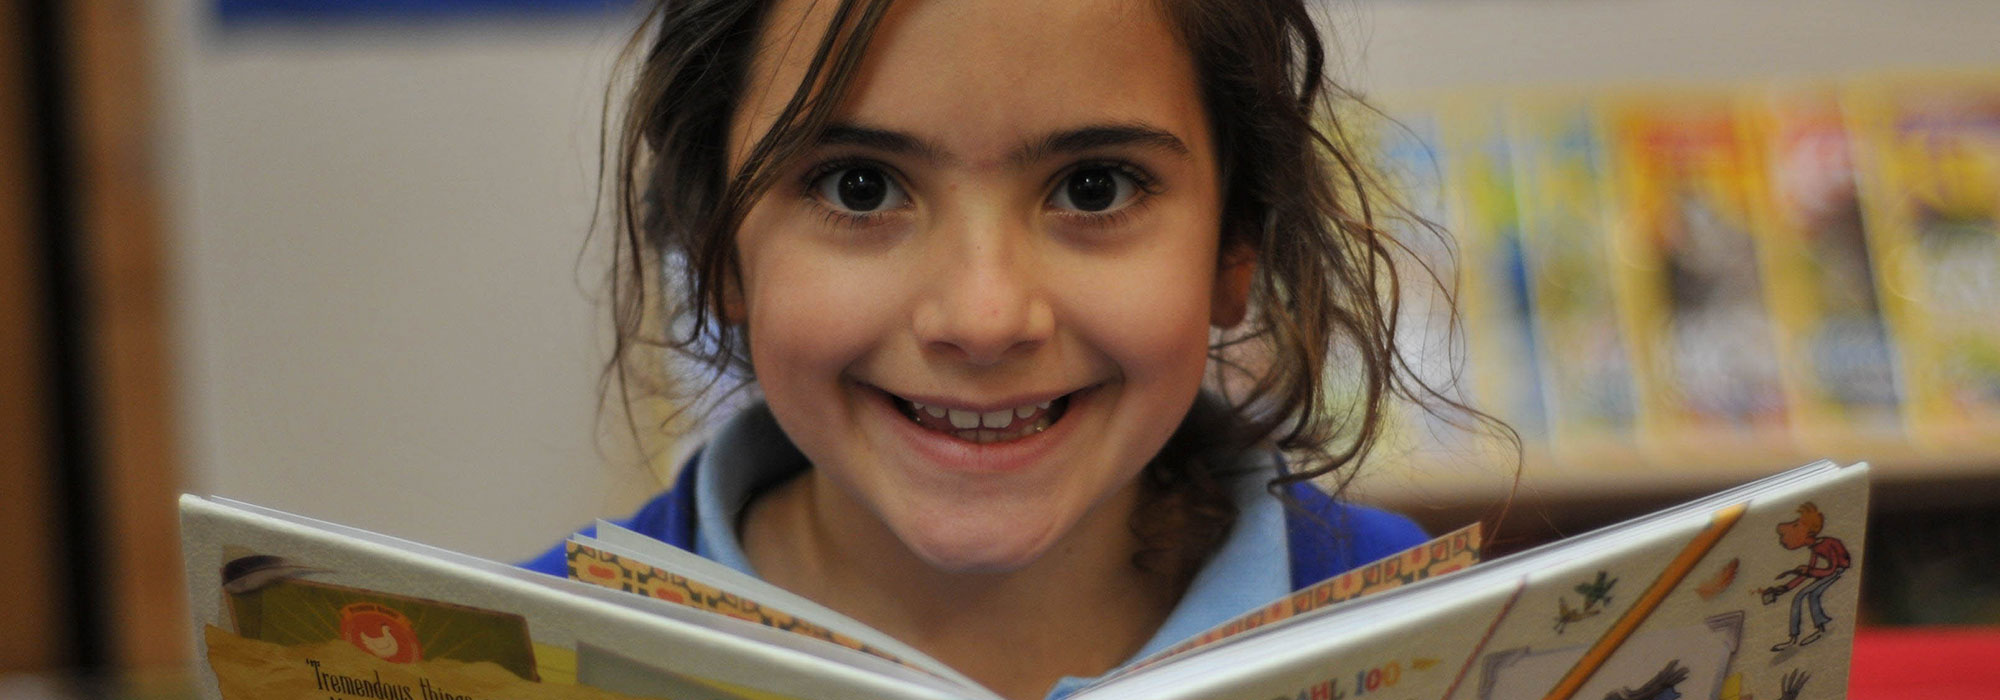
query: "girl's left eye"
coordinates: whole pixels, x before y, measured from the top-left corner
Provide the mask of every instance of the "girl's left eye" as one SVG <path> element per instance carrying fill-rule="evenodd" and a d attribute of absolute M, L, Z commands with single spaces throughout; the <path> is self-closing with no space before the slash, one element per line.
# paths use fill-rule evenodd
<path fill-rule="evenodd" d="M 1050 197 L 1050 204 L 1058 208 L 1092 214 L 1110 212 L 1128 205 L 1140 188 L 1140 184 L 1133 175 L 1116 166 L 1085 166 L 1072 172 L 1059 183 Z"/>

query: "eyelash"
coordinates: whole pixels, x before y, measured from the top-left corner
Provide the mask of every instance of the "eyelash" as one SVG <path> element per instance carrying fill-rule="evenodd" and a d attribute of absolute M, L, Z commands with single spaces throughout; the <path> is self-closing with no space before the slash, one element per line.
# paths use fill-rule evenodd
<path fill-rule="evenodd" d="M 889 212 L 863 212 L 852 214 L 829 204 L 820 195 L 820 179 L 850 168 L 873 168 L 883 173 L 894 186 L 908 192 L 902 185 L 902 175 L 882 161 L 865 158 L 835 158 L 807 169 L 798 181 L 798 194 L 816 206 L 828 226 L 843 226 L 847 228 L 864 228 L 882 223 L 882 217 Z"/>
<path fill-rule="evenodd" d="M 878 224 L 888 212 L 884 211 L 857 213 L 844 211 L 825 202 L 818 192 L 817 183 L 824 177 L 851 168 L 866 167 L 878 170 L 888 177 L 895 187 L 903 189 L 907 193 L 902 177 L 896 170 L 881 162 L 865 158 L 849 157 L 826 161 L 806 171 L 799 184 L 799 189 L 803 197 L 819 208 L 823 219 L 830 225 L 854 228 L 860 228 Z"/>
<path fill-rule="evenodd" d="M 1043 198 L 1045 202 L 1053 198 L 1055 189 L 1079 172 L 1091 169 L 1109 169 L 1132 180 L 1135 192 L 1131 201 L 1113 211 L 1105 213 L 1080 212 L 1065 210 L 1054 210 L 1057 215 L 1075 223 L 1093 227 L 1112 228 L 1124 223 L 1140 209 L 1150 203 L 1151 198 L 1164 191 L 1158 185 L 1157 179 L 1141 168 L 1128 162 L 1115 160 L 1087 160 L 1075 164 L 1059 172 L 1051 181 Z"/>
<path fill-rule="evenodd" d="M 1051 209 L 1057 215 L 1075 223 L 1095 227 L 1114 227 L 1125 222 L 1138 210 L 1163 191 L 1155 178 L 1143 169 L 1128 162 L 1115 160 L 1085 160 L 1067 167 L 1051 178 L 1042 199 L 1045 204 L 1054 196 L 1055 188 L 1080 171 L 1099 168 L 1108 169 L 1131 179 L 1136 190 L 1132 201 L 1110 213 L 1093 213 Z M 831 206 L 819 195 L 817 184 L 824 177 L 850 168 L 867 167 L 881 171 L 898 187 L 908 191 L 900 174 L 888 165 L 872 159 L 849 157 L 829 160 L 807 170 L 798 183 L 798 191 L 820 209 L 823 220 L 830 225 L 859 228 L 879 224 L 888 211 L 853 213 Z"/>

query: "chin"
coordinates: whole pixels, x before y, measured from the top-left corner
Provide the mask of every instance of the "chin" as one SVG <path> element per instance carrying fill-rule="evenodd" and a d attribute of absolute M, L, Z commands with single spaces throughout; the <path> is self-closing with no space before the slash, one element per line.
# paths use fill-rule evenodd
<path fill-rule="evenodd" d="M 901 538 L 904 545 L 917 557 L 936 570 L 949 573 L 986 574 L 1003 574 L 1020 570 L 1040 559 L 1049 549 L 1052 539 L 1043 535 L 1023 532 L 1011 523 L 998 523 L 985 527 L 968 527 L 966 523 L 953 523 L 940 528 L 922 528 Z"/>

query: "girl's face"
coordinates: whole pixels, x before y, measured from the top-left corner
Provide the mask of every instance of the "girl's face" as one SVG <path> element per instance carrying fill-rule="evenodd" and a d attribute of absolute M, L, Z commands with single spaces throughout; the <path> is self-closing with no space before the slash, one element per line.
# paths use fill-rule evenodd
<path fill-rule="evenodd" d="M 961 0 L 897 3 L 869 44 L 865 59 L 824 134 L 749 211 L 738 235 L 742 277 L 728 316 L 746 325 L 755 376 L 780 424 L 815 466 L 817 515 L 892 536 L 930 565 L 948 571 L 1009 571 L 1025 565 L 1072 537 L 1121 537 L 1136 494 L 1135 478 L 1187 413 L 1203 379 L 1211 322 L 1233 323 L 1243 313 L 1244 275 L 1218 286 L 1220 195 L 1211 141 L 1191 61 L 1167 21 L 1148 0 Z M 834 2 L 782 1 L 769 19 L 732 134 L 732 159 L 739 164 L 798 84 Z"/>

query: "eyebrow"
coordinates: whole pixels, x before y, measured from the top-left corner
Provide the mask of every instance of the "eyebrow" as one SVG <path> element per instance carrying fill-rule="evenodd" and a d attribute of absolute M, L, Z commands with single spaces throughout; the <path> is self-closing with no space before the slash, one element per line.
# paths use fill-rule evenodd
<path fill-rule="evenodd" d="M 1190 148 L 1179 138 L 1168 131 L 1141 123 L 1093 125 L 1051 133 L 1039 142 L 1030 143 L 1010 154 L 1009 161 L 1017 165 L 1031 163 L 1057 154 L 1073 154 L 1113 147 L 1140 147 L 1164 151 L 1183 158 L 1191 156 Z"/>
<path fill-rule="evenodd" d="M 948 159 L 943 150 L 934 144 L 902 132 L 847 123 L 833 123 L 825 127 L 815 140 L 815 144 L 821 146 L 855 146 L 900 155 L 912 156 L 931 161 L 940 161 Z"/>
<path fill-rule="evenodd" d="M 1056 131 L 1026 142 L 1009 153 L 1006 159 L 1011 165 L 1019 166 L 1056 155 L 1081 153 L 1100 149 L 1133 146 L 1163 151 L 1184 158 L 1192 154 L 1186 143 L 1169 131 L 1143 123 L 1133 122 L 1089 125 Z M 938 145 L 904 132 L 850 123 L 833 123 L 824 128 L 815 141 L 819 146 L 853 146 L 937 162 L 957 161 L 957 157 Z"/>

